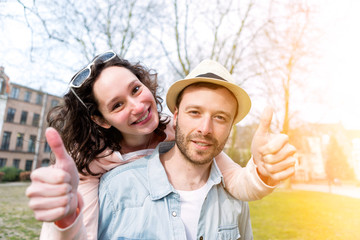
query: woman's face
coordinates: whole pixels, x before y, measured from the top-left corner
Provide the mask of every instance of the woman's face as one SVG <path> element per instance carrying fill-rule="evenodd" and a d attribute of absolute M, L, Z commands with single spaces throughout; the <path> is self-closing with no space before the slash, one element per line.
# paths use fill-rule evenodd
<path fill-rule="evenodd" d="M 130 71 L 123 67 L 113 66 L 104 69 L 94 84 L 93 89 L 94 95 L 98 102 L 99 110 L 105 119 L 103 119 L 94 116 L 93 119 L 96 123 L 105 128 L 115 127 L 122 133 L 125 139 L 129 136 L 150 134 L 156 129 L 159 123 L 159 120 L 156 103 L 154 97 L 148 88 Z"/>

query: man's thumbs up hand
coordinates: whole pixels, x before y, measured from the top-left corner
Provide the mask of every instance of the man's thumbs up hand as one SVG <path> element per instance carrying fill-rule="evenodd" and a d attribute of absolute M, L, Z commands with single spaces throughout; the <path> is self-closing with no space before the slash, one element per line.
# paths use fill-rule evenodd
<path fill-rule="evenodd" d="M 77 186 L 78 188 L 79 177 L 76 166 L 73 160 L 67 153 L 61 138 L 57 131 L 52 128 L 48 128 L 45 134 L 49 145 L 56 158 L 56 163 L 51 166 L 38 168 L 32 172 L 31 176 L 32 184 L 26 189 L 26 194 L 29 199 L 29 206 L 34 212 L 36 220 L 51 222 L 60 220 L 65 222 L 58 224 L 62 228 L 65 224 L 70 225 L 76 217 L 76 210 L 78 203 Z"/>
<path fill-rule="evenodd" d="M 269 185 L 276 185 L 280 183 L 280 181 L 284 180 L 291 176 L 295 173 L 295 165 L 296 159 L 294 155 L 296 151 L 295 147 L 289 144 L 288 136 L 284 134 L 274 134 L 270 133 L 270 128 L 272 119 L 273 111 L 271 107 L 266 107 L 261 117 L 259 126 L 253 138 L 251 149 L 254 161 L 258 168 L 258 173 L 264 182 Z"/>

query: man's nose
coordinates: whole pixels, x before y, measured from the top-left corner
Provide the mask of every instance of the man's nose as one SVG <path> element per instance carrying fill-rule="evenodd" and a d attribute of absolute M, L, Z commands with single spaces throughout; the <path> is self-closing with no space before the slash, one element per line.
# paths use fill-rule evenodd
<path fill-rule="evenodd" d="M 213 128 L 212 117 L 210 116 L 204 116 L 204 117 L 200 119 L 197 131 L 203 135 L 207 135 L 212 133 L 213 132 Z"/>

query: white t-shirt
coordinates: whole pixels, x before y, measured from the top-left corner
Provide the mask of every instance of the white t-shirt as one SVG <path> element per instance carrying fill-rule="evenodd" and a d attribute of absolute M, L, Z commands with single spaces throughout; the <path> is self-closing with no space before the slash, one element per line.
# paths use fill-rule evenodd
<path fill-rule="evenodd" d="M 181 218 L 184 224 L 186 232 L 186 236 L 188 240 L 194 240 L 196 239 L 198 224 L 201 208 L 209 190 L 210 189 L 209 184 L 206 183 L 205 185 L 198 189 L 193 191 L 187 191 L 177 190 L 180 196 L 181 204 Z"/>

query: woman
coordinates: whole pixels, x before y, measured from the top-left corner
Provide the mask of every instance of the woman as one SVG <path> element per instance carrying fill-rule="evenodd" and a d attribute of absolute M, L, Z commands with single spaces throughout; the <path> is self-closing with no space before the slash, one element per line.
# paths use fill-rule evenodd
<path fill-rule="evenodd" d="M 80 176 L 79 190 L 84 200 L 84 207 L 81 207 L 88 239 L 97 239 L 98 206 L 97 189 L 100 176 L 118 165 L 132 161 L 151 153 L 159 142 L 174 139 L 174 130 L 170 126 L 168 117 L 161 114 L 161 104 L 162 100 L 157 94 L 157 75 L 138 64 L 131 64 L 127 61 L 119 58 L 114 52 L 110 51 L 97 56 L 90 64 L 75 75 L 70 82 L 70 90 L 64 97 L 64 104 L 51 110 L 48 115 L 49 125 L 57 129 L 63 140 L 66 149 L 74 160 Z M 223 153 L 216 158 L 219 167 L 224 177 L 227 190 L 237 198 L 244 200 L 252 200 L 259 199 L 271 192 L 272 188 L 264 184 L 257 175 L 256 169 L 252 161 L 245 170 L 235 164 Z M 50 236 L 61 236 L 61 231 L 73 232 L 80 231 L 75 225 L 83 224 L 80 220 L 74 224 L 62 223 L 62 217 L 50 220 L 61 219 L 56 222 L 57 227 L 52 223 L 44 225 L 41 237 Z M 45 187 L 40 188 L 38 184 L 48 184 L 47 183 L 33 181 L 26 194 L 36 202 L 34 195 L 41 197 Z M 34 211 L 48 210 L 48 208 L 28 203 Z M 70 199 L 65 205 L 70 203 Z"/>

